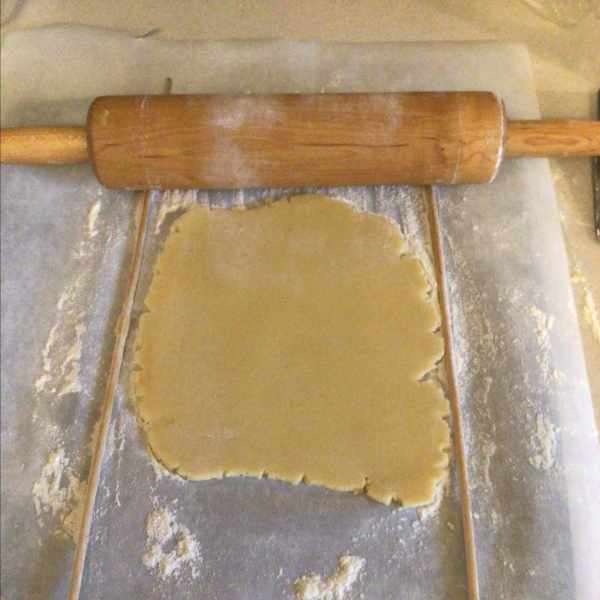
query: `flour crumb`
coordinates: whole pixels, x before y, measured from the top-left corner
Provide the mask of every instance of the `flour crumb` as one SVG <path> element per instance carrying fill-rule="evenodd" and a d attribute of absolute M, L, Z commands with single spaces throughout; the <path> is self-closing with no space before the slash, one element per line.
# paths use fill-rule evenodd
<path fill-rule="evenodd" d="M 570 278 L 573 283 L 585 283 L 586 279 L 580 271 L 576 268 L 570 273 Z"/>
<path fill-rule="evenodd" d="M 97 221 L 101 208 L 101 200 L 97 200 L 93 202 L 89 210 L 88 217 L 88 236 L 91 238 L 95 237 L 98 233 L 96 226 Z"/>
<path fill-rule="evenodd" d="M 533 453 L 529 458 L 530 464 L 538 469 L 548 470 L 554 465 L 557 442 L 557 429 L 544 415 L 538 414 L 536 418 L 536 428 L 530 440 L 530 446 Z"/>
<path fill-rule="evenodd" d="M 487 487 L 490 488 L 492 487 L 492 483 L 490 477 L 490 460 L 495 454 L 497 450 L 496 444 L 491 440 L 486 440 L 482 445 L 482 452 L 484 459 L 484 480 Z"/>
<path fill-rule="evenodd" d="M 70 496 L 73 500 L 72 505 L 67 506 L 64 514 L 61 518 L 62 528 L 62 532 L 60 529 L 55 531 L 56 535 L 64 538 L 68 537 L 75 542 L 78 534 L 79 526 L 85 498 L 86 482 L 82 482 L 75 475 L 69 475 L 68 479 L 67 500 Z"/>
<path fill-rule="evenodd" d="M 94 452 L 98 436 L 101 419 L 98 419 L 95 423 L 92 430 L 88 444 L 86 445 L 86 449 L 91 455 Z"/>
<path fill-rule="evenodd" d="M 546 382 L 548 381 L 550 372 L 550 357 L 551 345 L 549 333 L 554 324 L 554 316 L 547 314 L 534 306 L 529 306 L 527 312 L 533 317 L 535 325 L 535 332 L 541 353 L 537 358 L 538 363 L 542 369 L 543 376 Z"/>
<path fill-rule="evenodd" d="M 534 318 L 536 329 L 536 335 L 541 346 L 545 346 L 548 342 L 549 330 L 553 327 L 554 321 L 554 317 L 545 313 L 536 307 L 531 305 L 528 309 L 529 314 Z"/>
<path fill-rule="evenodd" d="M 581 286 L 583 293 L 583 314 L 586 321 L 596 342 L 600 345 L 600 319 L 594 298 L 588 286 L 586 277 L 576 268 L 571 273 L 571 280 L 572 282 Z"/>
<path fill-rule="evenodd" d="M 80 377 L 80 363 L 82 352 L 82 338 L 88 328 L 82 323 L 76 323 L 75 328 L 75 338 L 65 352 L 65 339 L 67 332 L 72 327 L 65 328 L 60 320 L 51 327 L 46 343 L 42 352 L 42 372 L 35 382 L 34 386 L 37 394 L 44 392 L 48 383 L 62 380 L 62 385 L 57 395 L 59 397 L 71 393 L 81 392 L 82 388 Z M 63 306 L 63 301 L 70 296 L 70 292 L 64 292 L 57 305 Z M 85 317 L 84 313 L 79 313 L 78 319 Z M 54 393 L 57 389 L 50 390 Z M 59 355 L 64 353 L 63 357 Z"/>
<path fill-rule="evenodd" d="M 66 357 L 63 362 L 63 370 L 71 361 L 78 361 L 81 357 L 82 345 L 81 340 L 81 336 L 85 331 L 86 329 L 84 325 L 76 325 L 76 337 L 75 341 L 67 351 Z"/>
<path fill-rule="evenodd" d="M 35 483 L 33 487 L 34 505 L 38 516 L 45 512 L 51 511 L 53 515 L 63 507 L 66 496 L 66 489 L 60 486 L 64 470 L 68 463 L 62 448 L 51 453 L 46 463 L 42 469 L 42 473 L 39 479 Z"/>
<path fill-rule="evenodd" d="M 59 396 L 81 391 L 80 374 L 80 364 L 82 337 L 86 327 L 81 323 L 85 318 L 85 305 L 89 304 L 93 291 L 93 286 L 101 257 L 89 251 L 93 244 L 90 239 L 98 234 L 96 225 L 101 206 L 101 200 L 94 200 L 89 210 L 86 228 L 79 243 L 79 251 L 72 253 L 72 263 L 77 269 L 62 291 L 57 301 L 58 319 L 51 329 L 42 354 L 42 371 L 35 383 L 35 390 L 38 395 L 46 391 L 51 383 L 53 387 L 49 390 L 54 394 L 60 388 Z M 74 341 L 72 335 L 73 323 L 77 321 L 75 328 L 76 333 Z"/>
<path fill-rule="evenodd" d="M 439 514 L 439 509 L 448 489 L 447 485 L 449 480 L 447 472 L 444 479 L 437 485 L 434 498 L 432 502 L 424 506 L 419 507 L 417 510 L 417 514 L 420 522 L 426 521 Z"/>
<path fill-rule="evenodd" d="M 194 536 L 190 532 L 188 528 L 176 522 L 175 517 L 167 508 L 157 508 L 149 514 L 146 524 L 147 544 L 146 551 L 142 557 L 142 562 L 149 570 L 155 570 L 162 580 L 173 577 L 179 577 L 183 568 L 188 566 L 190 575 L 195 579 L 199 574 L 196 565 L 203 560 L 200 555 L 200 547 Z"/>
<path fill-rule="evenodd" d="M 600 346 L 600 320 L 594 299 L 591 293 L 587 286 L 585 287 L 583 314 L 592 332 L 594 338 Z"/>
<path fill-rule="evenodd" d="M 50 330 L 45 346 L 42 353 L 42 373 L 35 383 L 35 388 L 37 392 L 41 392 L 50 379 L 50 374 L 52 363 L 49 355 L 55 341 L 56 333 L 58 326 L 56 322 Z"/>
<path fill-rule="evenodd" d="M 42 528 L 45 524 L 45 517 L 50 515 L 59 519 L 60 526 L 54 532 L 57 537 L 75 540 L 77 533 L 79 518 L 83 504 L 86 484 L 74 475 L 63 449 L 59 447 L 50 454 L 46 463 L 43 467 L 40 478 L 35 482 L 32 491 L 34 505 L 38 519 L 38 525 Z"/>
<path fill-rule="evenodd" d="M 109 458 L 113 456 L 117 448 L 117 443 L 115 429 L 115 422 L 113 421 L 109 427 L 108 434 L 106 442 L 106 454 Z"/>
<path fill-rule="evenodd" d="M 62 388 L 58 393 L 58 397 L 71 393 L 81 392 L 82 388 L 79 376 L 80 374 L 80 362 L 82 350 L 82 337 L 86 330 L 86 326 L 82 324 L 75 325 L 76 339 L 68 350 L 62 365 L 62 373 L 65 374 Z M 69 372 L 65 373 L 68 366 L 70 368 Z"/>
<path fill-rule="evenodd" d="M 158 210 L 156 225 L 155 230 L 155 234 L 161 233 L 160 232 L 162 225 L 166 216 L 170 213 L 180 209 L 187 209 L 193 206 L 197 201 L 197 192 L 193 190 L 184 191 L 176 190 L 171 191 L 166 191 L 162 193 Z"/>
<path fill-rule="evenodd" d="M 71 367 L 71 370 L 66 375 L 64 381 L 63 388 L 58 392 L 58 396 L 60 397 L 67 394 L 80 392 L 82 388 L 79 377 L 80 373 L 80 362 L 74 362 Z"/>
<path fill-rule="evenodd" d="M 355 583 L 365 563 L 364 559 L 356 556 L 344 555 L 338 559 L 338 563 L 339 567 L 331 576 L 324 580 L 318 575 L 314 574 L 297 579 L 294 583 L 294 590 L 297 596 L 302 600 L 342 600 Z"/>
<path fill-rule="evenodd" d="M 151 466 L 152 466 L 155 477 L 156 482 L 160 481 L 163 477 L 168 476 L 174 477 L 174 474 L 163 466 L 160 462 L 159 463 L 149 449 L 148 455 L 150 459 Z"/>

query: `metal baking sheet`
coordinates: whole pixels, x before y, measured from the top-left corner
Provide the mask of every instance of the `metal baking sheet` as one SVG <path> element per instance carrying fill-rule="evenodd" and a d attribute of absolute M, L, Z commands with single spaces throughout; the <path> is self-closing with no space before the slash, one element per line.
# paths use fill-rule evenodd
<path fill-rule="evenodd" d="M 441 219 L 454 348 L 459 361 L 459 392 L 464 417 L 482 597 L 596 598 L 599 592 L 600 516 L 595 508 L 600 489 L 600 458 L 560 226 L 546 160 L 507 160 L 493 184 L 434 189 Z M 363 497 L 274 481 L 237 478 L 199 483 L 183 482 L 163 473 L 151 463 L 130 396 L 132 342 L 155 257 L 172 221 L 190 202 L 241 203 L 288 190 L 153 195 L 151 226 L 103 472 L 81 598 L 126 597 L 294 598 L 293 580 L 312 571 L 326 577 L 345 553 L 366 559 L 358 581 L 347 597 L 466 598 L 466 579 L 455 464 L 437 512 L 421 512 L 381 506 Z M 68 516 L 76 509 L 85 473 L 128 262 L 138 199 L 134 195 L 102 190 L 87 167 L 2 167 L 2 468 L 2 597 L 60 598 L 65 595 L 73 552 Z M 492 89 L 504 99 L 510 118 L 539 118 L 527 52 L 522 46 L 498 43 L 326 44 L 287 42 L 168 42 L 76 27 L 57 27 L 8 35 L 2 51 L 2 125 L 83 123 L 87 107 L 95 95 L 160 92 L 165 76 L 174 79 L 173 93 L 217 93 Z M 430 261 L 424 192 L 416 188 L 355 188 L 324 191 L 345 197 L 365 209 L 385 212 L 396 219 L 424 261 Z M 198 544 L 198 557 L 164 579 L 141 562 L 150 542 L 144 528 L 150 511 L 166 507 Z M 78 362 L 80 391 L 59 395 L 74 363 Z M 59 470 L 42 470 L 59 448 Z M 45 372 L 44 357 L 51 360 L 41 393 L 35 386 Z M 163 552 L 172 552 L 174 536 L 164 544 Z M 93 206 L 102 200 L 96 222 Z M 43 491 L 51 500 L 40 504 Z"/>

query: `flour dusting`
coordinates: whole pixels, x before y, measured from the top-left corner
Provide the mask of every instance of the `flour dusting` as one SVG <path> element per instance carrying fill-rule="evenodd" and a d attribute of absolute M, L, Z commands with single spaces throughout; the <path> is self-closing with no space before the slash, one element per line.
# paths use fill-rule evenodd
<path fill-rule="evenodd" d="M 35 388 L 37 392 L 41 392 L 50 380 L 50 372 L 52 365 L 52 361 L 49 356 L 55 341 L 56 331 L 58 327 L 58 323 L 55 323 L 51 329 L 50 329 L 48 337 L 42 353 L 42 373 L 35 382 Z"/>
<path fill-rule="evenodd" d="M 59 447 L 50 454 L 38 480 L 34 484 L 32 491 L 34 504 L 40 527 L 44 526 L 47 516 L 58 517 L 59 526 L 54 532 L 58 537 L 75 540 L 85 492 L 86 483 L 80 480 L 74 473 L 71 467 L 63 449 Z"/>
<path fill-rule="evenodd" d="M 96 228 L 96 224 L 101 208 L 101 201 L 99 199 L 93 202 L 89 210 L 88 217 L 88 236 L 91 238 L 95 237 L 98 233 Z"/>
<path fill-rule="evenodd" d="M 68 349 L 61 368 L 61 373 L 64 377 L 62 389 L 58 393 L 59 397 L 69 393 L 74 393 L 82 391 L 82 387 L 79 375 L 81 369 L 80 362 L 82 351 L 82 337 L 87 329 L 84 324 L 80 323 L 75 325 L 75 341 Z"/>
<path fill-rule="evenodd" d="M 594 299 L 591 292 L 586 286 L 585 288 L 583 314 L 592 332 L 594 338 L 600 346 L 600 320 Z"/>
<path fill-rule="evenodd" d="M 38 395 L 48 391 L 54 394 L 59 386 L 58 396 L 83 390 L 80 380 L 80 361 L 82 353 L 83 339 L 87 329 L 84 321 L 86 316 L 85 311 L 76 312 L 75 308 L 81 301 L 82 284 L 81 277 L 78 276 L 68 283 L 57 304 L 59 312 L 58 319 L 50 330 L 42 355 L 42 372 L 35 382 L 35 389 Z"/>
<path fill-rule="evenodd" d="M 142 557 L 142 563 L 149 569 L 155 571 L 162 580 L 173 577 L 179 578 L 183 568 L 187 568 L 192 578 L 198 578 L 197 564 L 201 562 L 200 547 L 198 543 L 187 527 L 176 522 L 175 517 L 167 508 L 158 508 L 151 512 L 147 519 L 146 526 L 147 542 L 146 551 Z"/>
<path fill-rule="evenodd" d="M 36 427 L 36 439 L 49 455 L 32 488 L 32 499 L 39 527 L 50 530 L 57 538 L 75 540 L 86 489 L 85 473 L 87 462 L 92 453 L 97 431 L 97 424 L 89 444 L 76 446 L 77 430 L 81 428 L 77 421 L 78 410 L 82 402 L 88 403 L 91 399 L 83 396 L 89 391 L 83 377 L 89 365 L 82 366 L 82 362 L 90 343 L 88 339 L 88 311 L 98 291 L 95 286 L 99 268 L 104 258 L 100 250 L 106 250 L 106 236 L 96 228 L 102 202 L 96 195 L 92 200 L 78 240 L 69 257 L 70 276 L 56 302 L 56 320 L 50 329 L 41 354 L 41 371 L 34 383 L 35 401 L 32 420 Z"/>
<path fill-rule="evenodd" d="M 548 470 L 554 466 L 557 442 L 557 429 L 544 415 L 538 414 L 536 418 L 536 425 L 535 430 L 530 439 L 530 446 L 532 454 L 529 458 L 529 463 L 537 469 Z"/>
<path fill-rule="evenodd" d="M 587 278 L 576 268 L 571 273 L 571 282 L 581 285 L 583 293 L 583 313 L 585 320 L 590 328 L 592 335 L 596 342 L 596 343 L 600 345 L 600 320 L 594 298 L 587 282 Z"/>
<path fill-rule="evenodd" d="M 430 504 L 418 507 L 417 510 L 417 514 L 420 522 L 424 522 L 434 517 L 439 516 L 439 512 L 443 499 L 448 496 L 450 477 L 447 471 L 445 478 L 437 485 L 435 495 L 433 500 Z"/>
<path fill-rule="evenodd" d="M 181 209 L 182 210 L 190 208 L 197 202 L 198 192 L 194 190 L 180 191 L 182 190 L 174 190 L 170 191 L 164 191 L 161 195 L 160 202 L 156 219 L 155 234 L 159 234 L 165 218 L 168 214 Z"/>
<path fill-rule="evenodd" d="M 490 460 L 495 454 L 497 450 L 496 444 L 490 439 L 483 441 L 481 450 L 484 458 L 483 469 L 485 484 L 489 490 L 492 486 L 492 482 L 490 478 L 490 467 L 491 465 Z"/>
<path fill-rule="evenodd" d="M 313 574 L 299 578 L 294 583 L 294 589 L 297 596 L 302 600 L 342 600 L 350 590 L 358 578 L 359 574 L 365 563 L 364 559 L 356 556 L 344 555 L 338 559 L 339 568 L 335 571 L 326 579 L 322 579 L 319 575 Z"/>
<path fill-rule="evenodd" d="M 553 326 L 554 322 L 554 316 L 550 315 L 532 305 L 527 308 L 527 313 L 533 318 L 535 327 L 535 333 L 540 349 L 540 353 L 537 357 L 537 361 L 541 368 L 545 383 L 548 382 L 550 375 L 550 361 L 551 343 L 549 333 Z"/>

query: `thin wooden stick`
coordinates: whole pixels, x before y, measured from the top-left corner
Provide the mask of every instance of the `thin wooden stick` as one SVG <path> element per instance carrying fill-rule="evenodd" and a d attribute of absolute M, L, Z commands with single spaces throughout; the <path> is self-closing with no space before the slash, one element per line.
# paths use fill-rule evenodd
<path fill-rule="evenodd" d="M 433 187 L 427 186 L 427 193 L 432 234 L 432 243 L 438 279 L 438 292 L 441 310 L 441 323 L 442 331 L 445 342 L 445 357 L 454 433 L 454 441 L 458 472 L 461 501 L 464 543 L 465 547 L 469 600 L 479 600 L 479 590 L 477 568 L 477 562 L 469 483 L 463 426 L 456 377 L 456 363 L 451 342 L 451 322 L 449 301 L 446 291 L 446 276 L 442 254 L 442 242 L 436 202 Z"/>
<path fill-rule="evenodd" d="M 78 600 L 80 591 L 96 495 L 98 489 L 102 463 L 106 445 L 114 400 L 130 325 L 131 316 L 134 299 L 139 277 L 145 239 L 148 227 L 148 219 L 151 191 L 143 193 L 141 215 L 136 239 L 123 308 L 116 327 L 116 340 L 113 352 L 106 391 L 103 402 L 98 431 L 87 484 L 83 509 L 79 525 L 76 548 L 72 570 L 68 596 L 68 600 Z"/>

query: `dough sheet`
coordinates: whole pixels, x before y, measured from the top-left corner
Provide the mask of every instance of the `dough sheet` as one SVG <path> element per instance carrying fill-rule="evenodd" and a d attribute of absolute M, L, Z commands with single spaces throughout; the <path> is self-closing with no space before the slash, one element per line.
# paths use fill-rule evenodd
<path fill-rule="evenodd" d="M 314 195 L 303 195 L 271 202 L 254 209 L 222 209 L 199 204 L 176 221 L 157 262 L 136 337 L 134 384 L 139 409 L 153 454 L 166 468 L 192 481 L 240 475 L 275 478 L 294 483 L 305 482 L 337 490 L 362 491 L 385 505 L 394 500 L 406 507 L 430 503 L 446 473 L 449 446 L 448 403 L 431 372 L 443 354 L 439 312 L 420 260 L 408 251 L 398 225 L 383 216 L 358 212 L 345 201 Z"/>

